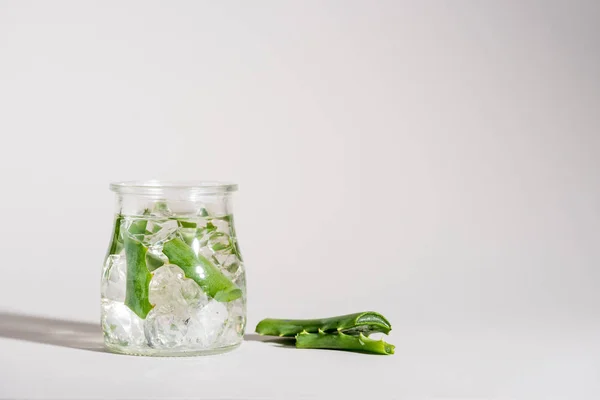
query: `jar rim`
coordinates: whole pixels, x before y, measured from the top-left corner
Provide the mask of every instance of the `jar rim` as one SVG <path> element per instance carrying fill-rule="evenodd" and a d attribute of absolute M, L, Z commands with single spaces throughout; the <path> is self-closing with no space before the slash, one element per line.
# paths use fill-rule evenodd
<path fill-rule="evenodd" d="M 146 181 L 129 181 L 111 182 L 109 186 L 111 191 L 121 194 L 159 195 L 169 192 L 182 192 L 188 194 L 200 195 L 213 194 L 226 194 L 234 192 L 238 190 L 238 185 L 232 182 L 212 181 L 172 181 L 148 180 Z"/>

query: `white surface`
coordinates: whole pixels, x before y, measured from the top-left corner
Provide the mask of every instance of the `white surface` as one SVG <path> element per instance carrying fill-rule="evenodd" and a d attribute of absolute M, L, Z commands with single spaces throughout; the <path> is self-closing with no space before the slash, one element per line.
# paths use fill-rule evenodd
<path fill-rule="evenodd" d="M 179 360 L 129 358 L 46 344 L 45 336 L 4 333 L 0 336 L 28 336 L 33 342 L 0 337 L 0 397 L 192 397 L 331 397 L 344 382 L 344 395 L 367 393 L 370 384 L 384 398 L 599 398 L 600 227 L 600 84 L 599 3 L 595 1 L 557 2 L 390 1 L 206 2 L 47 2 L 0 1 L 0 155 L 2 228 L 0 232 L 0 311 L 90 322 L 99 320 L 99 270 L 109 238 L 114 203 L 107 182 L 130 179 L 219 179 L 239 182 L 235 223 L 248 269 L 250 328 L 262 317 L 318 317 L 374 308 L 389 317 L 394 327 L 390 341 L 398 346 L 393 358 L 285 349 L 258 342 L 248 342 L 238 351 L 221 357 Z"/>
<path fill-rule="evenodd" d="M 416 330 L 395 333 L 392 337 L 397 345 L 395 356 L 381 357 L 342 352 L 281 348 L 274 344 L 247 341 L 238 350 L 220 356 L 162 359 L 126 356 L 16 341 L 0 340 L 0 352 L 11 355 L 10 361 L 4 360 L 0 367 L 3 380 L 3 396 L 11 398 L 316 398 L 405 398 L 550 399 L 554 398 L 571 399 L 589 398 L 600 390 L 597 372 L 600 349 L 597 339 L 600 329 L 583 333 L 566 329 L 561 332 L 530 330 L 519 332 L 468 330 L 452 332 Z"/>

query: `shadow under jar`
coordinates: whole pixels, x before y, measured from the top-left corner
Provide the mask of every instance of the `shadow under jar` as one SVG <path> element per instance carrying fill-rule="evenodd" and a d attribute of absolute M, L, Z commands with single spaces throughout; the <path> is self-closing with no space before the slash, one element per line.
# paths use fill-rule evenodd
<path fill-rule="evenodd" d="M 136 355 L 161 356 L 185 356 L 221 353 L 236 348 L 242 342 L 246 320 L 246 293 L 245 272 L 235 230 L 230 196 L 237 190 L 237 185 L 217 182 L 170 182 L 148 181 L 111 183 L 110 187 L 116 194 L 116 212 L 111 239 L 102 272 L 101 287 L 101 316 L 105 345 L 114 352 Z"/>

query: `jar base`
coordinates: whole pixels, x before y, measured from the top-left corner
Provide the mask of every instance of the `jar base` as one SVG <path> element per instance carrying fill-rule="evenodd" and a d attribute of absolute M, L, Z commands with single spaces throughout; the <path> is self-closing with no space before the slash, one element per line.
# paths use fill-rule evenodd
<path fill-rule="evenodd" d="M 195 349 L 164 349 L 142 348 L 137 348 L 126 346 L 121 346 L 105 343 L 105 347 L 109 352 L 126 355 L 137 356 L 160 357 L 184 357 L 203 356 L 216 355 L 229 352 L 234 350 L 240 346 L 242 342 L 235 344 L 216 348 L 199 350 Z"/>

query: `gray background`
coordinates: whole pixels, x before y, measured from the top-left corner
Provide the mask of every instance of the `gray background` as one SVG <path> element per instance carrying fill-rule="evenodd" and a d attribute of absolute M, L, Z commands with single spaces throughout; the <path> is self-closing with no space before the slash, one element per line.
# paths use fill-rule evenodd
<path fill-rule="evenodd" d="M 150 396 L 265 397 L 382 396 L 386 398 L 598 398 L 600 394 L 600 269 L 600 187 L 598 156 L 600 149 L 600 4 L 596 1 L 464 1 L 54 2 L 0 1 L 0 147 L 2 228 L 0 232 L 0 397 L 146 397 Z M 162 360 L 119 356 L 75 349 L 52 321 L 30 318 L 24 322 L 47 327 L 48 337 L 14 334 L 9 312 L 94 323 L 99 320 L 99 278 L 114 211 L 109 181 L 147 178 L 233 180 L 241 185 L 236 200 L 237 228 L 248 271 L 249 333 L 263 317 L 315 317 L 374 308 L 388 316 L 395 328 L 388 340 L 398 346 L 396 356 L 385 357 L 280 348 L 252 337 L 238 351 L 219 357 Z"/>

